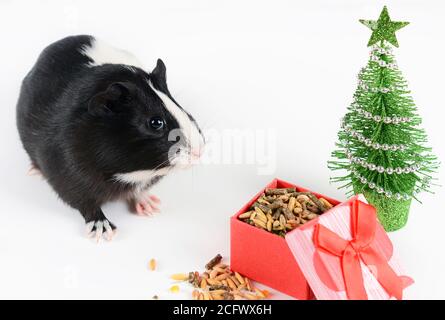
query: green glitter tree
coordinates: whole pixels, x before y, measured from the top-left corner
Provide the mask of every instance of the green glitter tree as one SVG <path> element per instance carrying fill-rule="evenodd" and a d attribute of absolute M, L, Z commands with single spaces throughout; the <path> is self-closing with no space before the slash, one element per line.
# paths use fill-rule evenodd
<path fill-rule="evenodd" d="M 371 48 L 370 58 L 366 67 L 362 69 L 358 76 L 358 87 L 354 95 L 354 100 L 342 122 L 342 128 L 338 135 L 337 150 L 332 153 L 334 160 L 329 161 L 329 167 L 334 170 L 340 169 L 348 171 L 346 175 L 334 178 L 331 180 L 347 182 L 342 187 L 349 188 L 351 193 L 363 193 L 369 202 L 376 207 L 380 221 L 387 231 L 399 230 L 406 224 L 411 201 L 422 190 L 429 191 L 433 173 L 438 167 L 437 158 L 430 153 L 431 149 L 423 145 L 428 141 L 425 132 L 419 126 L 421 119 L 416 113 L 416 108 L 407 88 L 407 84 L 398 68 L 393 55 L 391 45 L 398 47 L 395 32 L 409 23 L 391 21 L 386 7 L 384 7 L 377 21 L 367 20 L 359 20 L 373 31 L 368 44 Z"/>

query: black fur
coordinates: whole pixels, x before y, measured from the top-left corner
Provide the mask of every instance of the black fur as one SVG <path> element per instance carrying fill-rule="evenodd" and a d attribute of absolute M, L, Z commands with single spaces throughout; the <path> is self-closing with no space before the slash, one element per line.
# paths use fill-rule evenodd
<path fill-rule="evenodd" d="M 133 185 L 113 180 L 114 174 L 170 166 L 168 159 L 168 150 L 176 142 L 168 141 L 168 131 L 178 128 L 178 123 L 166 109 L 160 99 L 148 85 L 148 79 L 159 90 L 171 97 L 167 87 L 164 63 L 159 59 L 156 67 L 150 75 L 137 67 L 133 71 L 122 65 L 108 64 L 92 67 L 87 65 L 91 60 L 81 53 L 81 48 L 93 40 L 92 36 L 72 36 L 53 43 L 42 52 L 34 66 L 23 81 L 17 107 L 17 125 L 23 145 L 35 167 L 40 171 L 62 200 L 80 211 L 86 222 L 102 220 L 106 219 L 101 209 L 104 202 L 131 194 Z M 156 131 L 148 126 L 146 121 L 155 116 L 160 116 L 166 123 L 164 130 Z M 144 187 L 149 187 L 162 177 L 157 176 Z"/>

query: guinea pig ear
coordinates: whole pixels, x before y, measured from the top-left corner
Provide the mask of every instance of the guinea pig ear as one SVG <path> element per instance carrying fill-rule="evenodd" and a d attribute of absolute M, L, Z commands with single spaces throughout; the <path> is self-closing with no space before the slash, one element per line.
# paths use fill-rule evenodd
<path fill-rule="evenodd" d="M 151 74 L 151 75 L 155 80 L 157 82 L 160 84 L 165 84 L 166 86 L 166 67 L 164 63 L 160 58 L 159 60 L 158 58 L 156 67 L 153 70 Z"/>
<path fill-rule="evenodd" d="M 129 85 L 121 82 L 117 82 L 110 84 L 106 90 L 98 93 L 90 99 L 88 106 L 88 111 L 92 114 L 97 115 L 101 115 L 110 114 L 117 111 L 124 101 L 128 101 L 130 97 L 130 90 Z"/>

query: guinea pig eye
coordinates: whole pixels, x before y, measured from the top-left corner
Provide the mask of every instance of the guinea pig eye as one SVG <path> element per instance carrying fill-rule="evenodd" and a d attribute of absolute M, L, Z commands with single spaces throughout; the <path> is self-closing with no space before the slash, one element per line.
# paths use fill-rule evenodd
<path fill-rule="evenodd" d="M 160 117 L 152 117 L 148 122 L 149 127 L 157 131 L 161 130 L 163 129 L 165 124 L 164 120 Z"/>

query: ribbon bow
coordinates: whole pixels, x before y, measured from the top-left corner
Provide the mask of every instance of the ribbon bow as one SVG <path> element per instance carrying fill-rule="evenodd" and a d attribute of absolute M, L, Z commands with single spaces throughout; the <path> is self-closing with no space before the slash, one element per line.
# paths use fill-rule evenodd
<path fill-rule="evenodd" d="M 401 279 L 388 264 L 385 257 L 380 254 L 376 249 L 371 246 L 374 239 L 377 224 L 375 208 L 357 200 L 350 203 L 351 217 L 351 230 L 352 240 L 349 241 L 342 238 L 334 232 L 320 224 L 315 226 L 313 240 L 316 248 L 321 248 L 331 254 L 341 257 L 341 263 L 343 276 L 348 299 L 359 300 L 367 300 L 367 296 L 364 285 L 360 261 L 369 267 L 378 281 L 388 294 L 398 299 L 402 299 L 403 284 Z"/>

